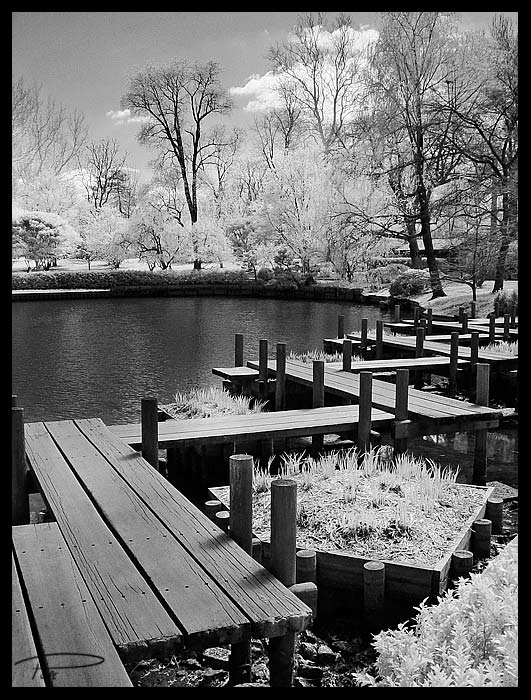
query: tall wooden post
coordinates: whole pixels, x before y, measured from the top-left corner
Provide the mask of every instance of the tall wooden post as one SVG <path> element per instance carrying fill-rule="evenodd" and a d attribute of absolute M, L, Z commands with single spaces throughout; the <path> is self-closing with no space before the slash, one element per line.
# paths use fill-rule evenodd
<path fill-rule="evenodd" d="M 265 339 L 261 339 L 259 342 L 259 375 L 258 380 L 266 383 L 268 376 L 268 341 Z"/>
<path fill-rule="evenodd" d="M 468 312 L 465 310 L 463 310 L 461 322 L 461 332 L 464 333 L 468 333 Z"/>
<path fill-rule="evenodd" d="M 271 571 L 287 588 L 296 583 L 296 523 L 297 501 L 297 485 L 294 480 L 284 479 L 276 479 L 271 482 Z M 270 687 L 291 687 L 293 683 L 295 643 L 295 633 L 289 633 L 279 637 L 274 637 L 269 640 Z"/>
<path fill-rule="evenodd" d="M 488 429 L 480 429 L 476 431 L 475 450 L 472 483 L 476 485 L 485 486 L 487 479 L 487 451 Z M 489 402 L 489 379 L 490 367 L 488 363 L 478 363 L 476 366 L 476 404 L 488 406 Z"/>
<path fill-rule="evenodd" d="M 471 334 L 470 359 L 470 390 L 471 400 L 475 402 L 475 386 L 474 382 L 476 381 L 476 366 L 478 362 L 479 354 L 479 332 L 474 330 Z"/>
<path fill-rule="evenodd" d="M 286 401 L 286 343 L 277 343 L 276 360 L 276 372 L 275 395 L 275 410 L 277 411 L 285 409 Z"/>
<path fill-rule="evenodd" d="M 401 426 L 398 424 L 408 420 L 408 397 L 409 369 L 396 369 L 396 376 L 395 412 L 395 431 L 399 430 Z M 407 451 L 407 437 L 394 437 L 394 454 L 397 455 Z"/>
<path fill-rule="evenodd" d="M 419 323 L 420 315 L 420 307 L 416 306 L 415 306 L 413 310 L 414 315 L 413 320 L 415 330 L 416 329 Z"/>
<path fill-rule="evenodd" d="M 27 472 L 25 446 L 24 423 L 24 412 L 23 408 L 17 407 L 12 407 L 11 453 L 12 457 L 12 525 L 28 524 L 30 520 L 29 506 L 29 502 L 27 490 Z"/>
<path fill-rule="evenodd" d="M 422 358 L 423 356 L 424 334 L 425 332 L 423 327 L 417 327 L 416 332 L 416 337 L 415 358 Z M 416 389 L 422 389 L 422 384 L 423 374 L 422 370 L 415 370 L 414 387 Z"/>
<path fill-rule="evenodd" d="M 398 324 L 401 320 L 401 309 L 400 304 L 395 304 L 394 307 L 394 322 Z"/>
<path fill-rule="evenodd" d="M 450 354 L 449 377 L 449 385 L 448 390 L 450 396 L 454 396 L 457 391 L 457 366 L 459 347 L 459 332 L 451 332 Z"/>
<path fill-rule="evenodd" d="M 495 342 L 496 338 L 496 317 L 494 312 L 489 313 L 489 343 L 491 344 Z"/>
<path fill-rule="evenodd" d="M 244 338 L 243 334 L 235 334 L 234 359 L 234 363 L 235 367 L 244 366 Z"/>
<path fill-rule="evenodd" d="M 359 412 L 358 433 L 357 445 L 360 452 L 367 452 L 370 448 L 371 419 L 372 403 L 372 372 L 362 371 L 359 376 L 360 380 Z"/>
<path fill-rule="evenodd" d="M 477 302 L 475 301 L 471 301 L 470 304 L 470 318 L 475 320 L 476 316 Z"/>
<path fill-rule="evenodd" d="M 352 343 L 350 339 L 343 339 L 342 356 L 342 370 L 349 372 L 351 371 L 352 349 Z"/>
<path fill-rule="evenodd" d="M 379 318 L 376 322 L 376 340 L 375 355 L 375 359 L 381 359 L 383 355 L 383 320 Z"/>
<path fill-rule="evenodd" d="M 510 340 L 510 315 L 508 314 L 504 314 L 503 336 L 503 340 L 507 342 Z"/>
<path fill-rule="evenodd" d="M 338 315 L 338 328 L 337 335 L 338 339 L 340 339 L 344 338 L 344 315 Z"/>
<path fill-rule="evenodd" d="M 464 308 L 463 306 L 459 306 L 458 313 L 458 319 L 460 324 L 462 324 L 463 320 Z"/>
<path fill-rule="evenodd" d="M 510 326 L 512 329 L 516 328 L 516 305 L 513 303 L 511 303 L 510 310 Z"/>
<path fill-rule="evenodd" d="M 157 398 L 151 397 L 141 398 L 141 435 L 142 455 L 157 471 L 159 470 L 158 455 L 158 425 Z"/>
<path fill-rule="evenodd" d="M 360 353 L 362 358 L 366 358 L 367 350 L 367 344 L 368 322 L 368 318 L 361 318 L 361 334 L 360 349 Z"/>
<path fill-rule="evenodd" d="M 494 310 L 495 318 L 498 318 L 500 315 L 500 305 L 498 301 L 495 301 L 494 304 Z"/>
<path fill-rule="evenodd" d="M 433 310 L 430 306 L 427 311 L 427 334 L 430 335 L 432 334 L 433 316 Z"/>
<path fill-rule="evenodd" d="M 313 360 L 312 403 L 312 408 L 324 407 L 324 395 L 325 397 L 324 383 L 325 363 L 321 360 Z M 324 435 L 312 435 L 312 452 L 315 453 L 323 449 L 324 439 Z"/>
<path fill-rule="evenodd" d="M 243 454 L 231 455 L 229 460 L 230 484 L 230 509 L 229 530 L 231 538 L 235 540 L 239 546 L 251 555 L 252 551 L 252 493 L 253 471 L 253 459 L 251 455 Z M 250 635 L 241 642 L 231 644 L 231 650 L 229 662 L 229 683 L 233 685 L 250 682 L 251 660 L 251 640 Z"/>

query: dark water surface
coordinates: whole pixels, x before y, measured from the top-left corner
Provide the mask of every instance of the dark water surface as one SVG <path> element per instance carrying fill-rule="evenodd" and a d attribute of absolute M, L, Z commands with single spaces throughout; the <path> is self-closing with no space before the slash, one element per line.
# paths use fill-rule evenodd
<path fill-rule="evenodd" d="M 345 330 L 359 329 L 361 317 L 369 318 L 369 329 L 374 328 L 377 318 L 390 318 L 375 307 L 342 303 L 208 297 L 141 299 L 78 299 L 12 303 L 12 387 L 27 421 L 100 417 L 107 425 L 140 421 L 140 401 L 143 396 L 157 396 L 160 404 L 171 402 L 176 392 L 200 386 L 221 385 L 221 380 L 210 373 L 213 366 L 232 366 L 234 358 L 234 333 L 244 333 L 244 358 L 257 357 L 259 339 L 267 337 L 271 354 L 277 342 L 286 342 L 290 351 L 303 352 L 310 349 L 322 349 L 322 338 L 337 336 L 337 314 L 345 314 Z M 447 464 L 459 464 L 464 472 L 469 473 L 473 461 L 474 437 L 460 432 L 456 435 L 428 437 L 411 442 L 414 453 L 424 454 Z M 517 430 L 489 431 L 489 478 L 517 486 L 516 468 L 518 453 Z"/>

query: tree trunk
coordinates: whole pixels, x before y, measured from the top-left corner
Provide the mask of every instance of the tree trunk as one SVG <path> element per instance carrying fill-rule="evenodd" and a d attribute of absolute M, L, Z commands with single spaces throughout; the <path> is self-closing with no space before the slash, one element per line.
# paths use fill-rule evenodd
<path fill-rule="evenodd" d="M 90 259 L 87 260 L 88 265 L 88 269 L 90 272 L 91 268 L 91 263 Z"/>
<path fill-rule="evenodd" d="M 502 199 L 503 214 L 502 215 L 501 240 L 496 267 L 494 284 L 492 293 L 495 293 L 503 289 L 504 283 L 506 259 L 510 243 L 513 237 L 513 231 L 516 218 L 516 202 L 509 190 L 510 184 L 507 177 L 504 183 L 504 191 Z"/>
<path fill-rule="evenodd" d="M 193 269 L 196 270 L 201 270 L 202 268 L 202 261 L 199 259 L 195 259 L 193 263 Z"/>
<path fill-rule="evenodd" d="M 419 247 L 415 227 L 415 223 L 408 218 L 406 221 L 406 227 L 408 236 L 408 240 L 409 250 L 411 262 L 411 267 L 414 269 L 420 269 L 422 265 Z"/>
<path fill-rule="evenodd" d="M 431 227 L 428 197 L 422 185 L 419 198 L 420 208 L 420 212 L 421 232 L 425 250 L 428 267 L 430 275 L 430 280 L 432 292 L 432 299 L 446 296 L 441 284 L 438 267 L 434 251 L 431 233 Z"/>

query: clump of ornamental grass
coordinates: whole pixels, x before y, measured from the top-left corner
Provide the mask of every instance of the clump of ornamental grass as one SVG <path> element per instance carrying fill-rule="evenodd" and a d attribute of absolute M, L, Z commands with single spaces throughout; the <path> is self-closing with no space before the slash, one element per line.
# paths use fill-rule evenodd
<path fill-rule="evenodd" d="M 354 674 L 358 685 L 374 687 L 518 687 L 518 550 L 514 541 L 509 545 L 480 574 L 472 574 L 469 579 L 461 578 L 456 588 L 447 591 L 434 606 L 420 605 L 412 627 L 402 623 L 397 629 L 382 631 L 374 637 L 373 646 L 378 654 L 372 674 L 366 671 Z"/>
<path fill-rule="evenodd" d="M 518 340 L 512 342 L 502 341 L 498 341 L 494 343 L 490 343 L 481 350 L 507 355 L 511 355 L 518 356 Z"/>
<path fill-rule="evenodd" d="M 195 388 L 185 392 L 178 392 L 173 403 L 161 407 L 173 417 L 179 419 L 210 417 L 224 415 L 239 415 L 263 412 L 265 403 L 246 396 L 240 395 L 234 396 L 224 389 L 216 387 L 207 388 Z"/>
<path fill-rule="evenodd" d="M 323 351 L 317 349 L 313 349 L 302 353 L 297 353 L 290 351 L 286 359 L 290 360 L 299 361 L 305 363 L 310 363 L 316 360 L 321 360 L 328 363 L 337 363 L 342 362 L 342 354 L 338 352 L 332 353 L 326 353 Z M 352 353 L 352 357 L 354 361 L 361 361 L 364 359 Z"/>

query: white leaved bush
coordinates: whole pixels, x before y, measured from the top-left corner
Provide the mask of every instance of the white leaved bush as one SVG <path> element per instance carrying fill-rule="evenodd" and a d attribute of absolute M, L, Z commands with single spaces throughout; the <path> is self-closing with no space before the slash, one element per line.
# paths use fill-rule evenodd
<path fill-rule="evenodd" d="M 468 579 L 460 579 L 456 589 L 447 591 L 434 606 L 419 605 L 413 629 L 401 623 L 396 630 L 385 630 L 376 635 L 373 645 L 379 655 L 376 664 L 376 674 L 358 673 L 356 679 L 359 685 L 377 687 L 516 687 L 518 683 L 518 619 L 517 546 L 513 542 L 480 574 L 474 574 Z"/>

